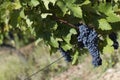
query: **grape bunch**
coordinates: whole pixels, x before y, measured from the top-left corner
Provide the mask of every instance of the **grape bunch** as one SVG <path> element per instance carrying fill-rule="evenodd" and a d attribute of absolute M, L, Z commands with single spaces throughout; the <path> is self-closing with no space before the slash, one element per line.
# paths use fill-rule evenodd
<path fill-rule="evenodd" d="M 113 49 L 118 49 L 119 45 L 118 40 L 117 42 L 117 37 L 116 33 L 113 32 L 109 34 L 109 38 L 113 41 L 113 45 L 111 45 L 115 48 Z"/>
<path fill-rule="evenodd" d="M 80 34 L 78 36 L 78 42 L 82 42 L 84 44 L 84 48 L 85 46 L 89 51 L 92 57 L 92 64 L 96 67 L 100 65 L 102 65 L 102 59 L 100 58 L 100 54 L 99 53 L 97 39 L 98 41 L 98 36 L 95 30 L 91 28 L 89 28 L 85 25 L 80 25 L 79 28 L 79 32 Z"/>
<path fill-rule="evenodd" d="M 70 62 L 72 61 L 72 59 L 69 52 L 64 50 L 61 46 L 59 46 L 59 50 L 62 55 L 64 56 L 65 60 L 65 61 Z"/>

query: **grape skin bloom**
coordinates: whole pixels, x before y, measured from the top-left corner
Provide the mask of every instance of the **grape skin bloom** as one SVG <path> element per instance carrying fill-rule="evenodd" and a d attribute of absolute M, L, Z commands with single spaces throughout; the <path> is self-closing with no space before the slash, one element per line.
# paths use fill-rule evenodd
<path fill-rule="evenodd" d="M 78 36 L 78 42 L 82 42 L 84 45 L 89 51 L 92 57 L 92 64 L 96 67 L 102 65 L 102 59 L 100 57 L 100 53 L 98 49 L 98 45 L 97 40 L 98 40 L 98 36 L 95 30 L 86 26 L 87 25 L 80 25 L 79 28 L 79 32 L 80 34 Z"/>

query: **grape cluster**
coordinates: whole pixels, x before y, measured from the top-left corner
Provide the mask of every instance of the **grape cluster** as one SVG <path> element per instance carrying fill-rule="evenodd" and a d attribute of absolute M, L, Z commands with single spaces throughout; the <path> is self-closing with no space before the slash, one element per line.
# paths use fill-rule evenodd
<path fill-rule="evenodd" d="M 65 57 L 65 61 L 70 62 L 72 61 L 72 59 L 69 52 L 64 50 L 63 48 L 59 47 L 60 53 Z"/>
<path fill-rule="evenodd" d="M 89 28 L 85 25 L 80 25 L 79 28 L 80 35 L 79 33 L 78 38 L 78 42 L 82 42 L 84 44 L 84 48 L 85 46 L 89 51 L 92 57 L 92 64 L 96 67 L 102 64 L 102 59 L 100 58 L 100 54 L 99 53 L 97 39 L 98 41 L 98 36 L 95 30 L 91 28 Z"/>
<path fill-rule="evenodd" d="M 115 48 L 113 49 L 118 49 L 119 45 L 118 40 L 117 42 L 117 37 L 116 33 L 113 32 L 109 34 L 109 38 L 113 41 L 113 45 L 111 45 Z"/>

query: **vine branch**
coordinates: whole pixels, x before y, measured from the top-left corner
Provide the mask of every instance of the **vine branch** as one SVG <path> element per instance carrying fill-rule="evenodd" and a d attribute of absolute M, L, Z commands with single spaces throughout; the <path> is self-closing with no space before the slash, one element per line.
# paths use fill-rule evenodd
<path fill-rule="evenodd" d="M 58 16 L 53 15 L 52 18 L 57 21 L 61 23 L 62 25 L 62 23 L 68 25 L 73 28 L 78 29 L 78 27 L 74 25 L 63 19 L 56 17 Z"/>

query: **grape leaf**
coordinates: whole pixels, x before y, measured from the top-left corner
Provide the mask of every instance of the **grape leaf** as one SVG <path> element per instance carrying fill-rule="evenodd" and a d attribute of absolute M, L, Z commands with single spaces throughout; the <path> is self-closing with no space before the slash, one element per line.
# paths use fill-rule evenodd
<path fill-rule="evenodd" d="M 28 19 L 27 17 L 26 22 L 28 26 L 28 27 L 32 27 L 31 26 L 33 22 L 34 21 L 30 21 L 29 17 Z"/>
<path fill-rule="evenodd" d="M 108 45 L 103 48 L 103 53 L 105 54 L 109 54 L 107 53 L 112 54 L 114 53 L 114 48 L 112 46 Z"/>
<path fill-rule="evenodd" d="M 103 53 L 110 53 L 110 54 L 114 53 L 114 49 L 112 45 L 113 45 L 113 41 L 107 36 L 106 41 L 107 41 L 107 45 L 103 48 Z"/>
<path fill-rule="evenodd" d="M 62 45 L 62 48 L 66 51 L 71 49 L 72 47 L 72 45 L 70 44 L 64 44 L 66 45 Z"/>
<path fill-rule="evenodd" d="M 110 24 L 108 23 L 106 19 L 100 19 L 98 20 L 99 24 L 99 28 L 102 30 L 111 30 L 112 28 Z"/>
<path fill-rule="evenodd" d="M 118 16 L 114 13 L 109 13 L 107 18 L 106 18 L 108 22 L 113 22 L 111 23 L 115 22 L 119 22 L 120 21 L 120 17 Z"/>
<path fill-rule="evenodd" d="M 57 40 L 52 36 L 50 38 L 50 45 L 56 48 L 58 48 L 59 45 Z"/>
<path fill-rule="evenodd" d="M 98 5 L 96 9 L 99 9 L 97 10 L 107 15 L 109 13 L 113 12 L 112 8 L 112 4 L 108 3 L 100 3 L 99 6 Z"/>
<path fill-rule="evenodd" d="M 72 34 L 77 34 L 76 30 L 72 28 L 73 29 L 70 29 L 69 33 L 70 32 L 67 36 L 63 37 L 65 41 L 69 44 L 70 44 L 70 42 Z"/>
<path fill-rule="evenodd" d="M 59 6 L 63 13 L 64 16 L 68 10 L 68 9 L 64 3 L 63 1 L 57 1 L 57 5 Z"/>
<path fill-rule="evenodd" d="M 71 4 L 67 4 L 67 6 L 71 12 L 75 17 L 82 18 L 82 11 L 81 7 L 77 6 L 79 5 Z"/>
<path fill-rule="evenodd" d="M 41 0 L 43 1 L 46 8 L 47 9 L 49 9 L 48 5 L 50 2 L 54 4 L 53 5 L 55 4 L 56 0 Z"/>
<path fill-rule="evenodd" d="M 70 33 L 73 34 L 77 34 L 77 32 L 73 27 L 71 30 L 70 28 Z"/>
<path fill-rule="evenodd" d="M 70 4 L 75 2 L 77 0 L 64 0 L 65 3 L 70 3 Z"/>
<path fill-rule="evenodd" d="M 28 18 L 25 16 L 24 10 L 23 8 L 20 12 L 20 17 L 24 19 Z"/>
<path fill-rule="evenodd" d="M 20 9 L 22 7 L 19 0 L 16 0 L 14 4 L 13 2 L 14 6 L 14 9 Z"/>
<path fill-rule="evenodd" d="M 118 17 L 114 12 L 114 8 L 113 10 L 112 4 L 108 3 L 101 3 L 98 7 L 98 11 L 102 12 L 103 13 L 107 16 L 106 18 L 108 22 L 116 22 L 120 21 L 120 17 Z"/>
<path fill-rule="evenodd" d="M 76 63 L 78 59 L 79 53 L 80 52 L 76 51 L 73 57 L 72 63 L 73 65 L 76 64 Z"/>
<path fill-rule="evenodd" d="M 30 4 L 34 7 L 37 7 L 35 6 L 39 5 L 39 1 L 37 0 L 31 0 Z"/>
<path fill-rule="evenodd" d="M 108 45 L 112 46 L 113 45 L 113 41 L 107 36 L 106 40 Z"/>

